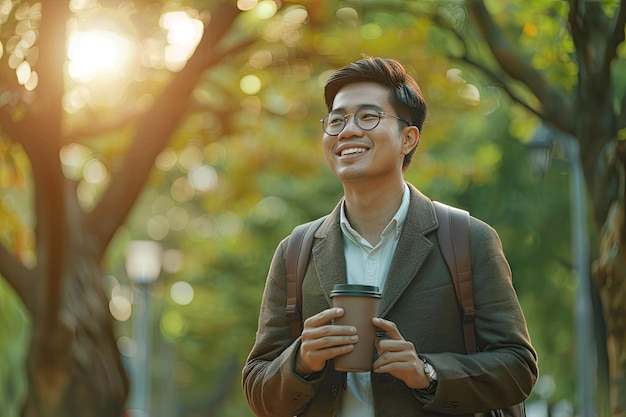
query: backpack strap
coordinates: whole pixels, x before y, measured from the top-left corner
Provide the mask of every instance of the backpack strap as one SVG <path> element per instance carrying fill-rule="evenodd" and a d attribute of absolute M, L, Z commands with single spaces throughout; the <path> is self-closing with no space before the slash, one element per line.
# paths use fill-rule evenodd
<path fill-rule="evenodd" d="M 315 232 L 326 217 L 322 217 L 318 219 L 295 227 L 288 240 L 286 254 L 287 305 L 286 306 L 286 314 L 290 321 L 291 327 L 291 332 L 294 340 L 299 336 L 302 331 L 302 292 L 301 287 L 308 263 L 314 238 Z"/>
<path fill-rule="evenodd" d="M 437 233 L 440 247 L 453 281 L 458 303 L 462 311 L 463 319 L 463 329 L 466 348 L 466 353 L 472 353 L 477 351 L 474 320 L 475 312 L 473 300 L 472 275 L 469 230 L 469 212 L 438 202 L 434 203 L 439 225 Z"/>

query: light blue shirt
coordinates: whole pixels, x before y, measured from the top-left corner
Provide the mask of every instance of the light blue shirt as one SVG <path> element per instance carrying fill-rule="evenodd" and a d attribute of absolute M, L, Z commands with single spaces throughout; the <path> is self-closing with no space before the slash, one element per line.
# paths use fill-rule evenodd
<path fill-rule="evenodd" d="M 410 195 L 408 187 L 405 183 L 401 206 L 382 232 L 380 241 L 374 246 L 356 232 L 350 225 L 345 212 L 345 201 L 341 208 L 341 215 L 340 224 L 343 234 L 343 245 L 347 270 L 347 283 L 352 284 L 370 285 L 377 286 L 382 291 L 385 285 L 388 270 L 394 253 L 408 212 Z M 338 417 L 375 417 L 374 412 L 370 372 L 347 372 L 347 388 L 341 399 Z"/>

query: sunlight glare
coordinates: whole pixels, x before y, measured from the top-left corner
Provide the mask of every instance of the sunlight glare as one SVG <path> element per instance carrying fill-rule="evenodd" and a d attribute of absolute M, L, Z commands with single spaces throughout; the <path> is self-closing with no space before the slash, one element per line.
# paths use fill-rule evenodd
<path fill-rule="evenodd" d="M 183 11 L 165 13 L 161 18 L 160 25 L 167 30 L 167 38 L 168 44 L 165 51 L 167 68 L 172 71 L 176 71 L 180 70 L 191 56 L 201 39 L 204 28 L 203 23 L 198 19 L 192 17 L 187 13 Z"/>
<path fill-rule="evenodd" d="M 128 40 L 113 32 L 97 29 L 84 32 L 75 32 L 70 38 L 68 50 L 68 58 L 70 59 L 68 70 L 69 76 L 80 82 L 87 83 L 93 81 L 96 77 L 103 76 L 117 76 L 122 68 L 130 61 L 130 45 Z"/>

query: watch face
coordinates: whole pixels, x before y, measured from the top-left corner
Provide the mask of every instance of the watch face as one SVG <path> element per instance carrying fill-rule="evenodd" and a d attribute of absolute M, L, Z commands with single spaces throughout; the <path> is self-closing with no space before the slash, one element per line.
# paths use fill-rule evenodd
<path fill-rule="evenodd" d="M 424 370 L 429 380 L 436 380 L 437 376 L 435 371 L 431 364 L 430 364 L 426 362 L 424 364 Z"/>

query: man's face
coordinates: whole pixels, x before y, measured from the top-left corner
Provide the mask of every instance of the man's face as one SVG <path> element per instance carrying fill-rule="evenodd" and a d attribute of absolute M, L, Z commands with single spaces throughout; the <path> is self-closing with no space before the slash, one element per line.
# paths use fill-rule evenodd
<path fill-rule="evenodd" d="M 401 127 L 397 119 L 390 116 L 382 115 L 378 126 L 371 130 L 363 130 L 354 122 L 354 113 L 364 108 L 385 112 L 391 115 L 398 116 L 389 102 L 390 91 L 385 87 L 379 84 L 370 82 L 360 82 L 347 85 L 340 89 L 333 101 L 332 111 L 348 116 L 347 124 L 341 132 L 335 136 L 324 133 L 323 142 L 326 160 L 332 172 L 345 184 L 358 181 L 376 182 L 380 184 L 393 181 L 402 180 L 402 166 L 404 155 L 408 153 L 412 147 L 406 144 L 406 134 L 418 135 L 417 129 L 413 127 Z"/>

